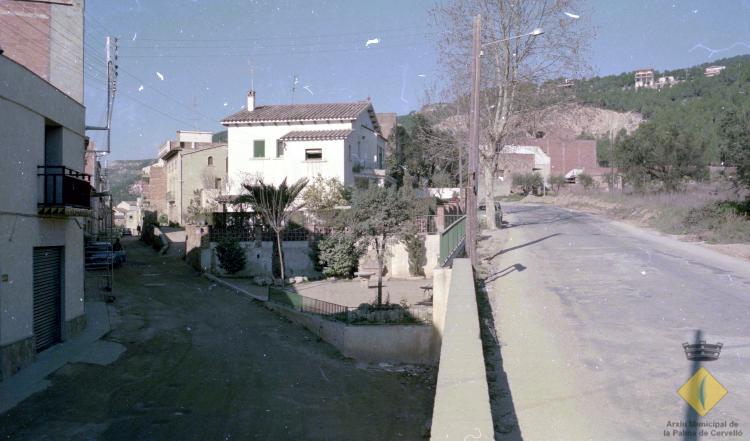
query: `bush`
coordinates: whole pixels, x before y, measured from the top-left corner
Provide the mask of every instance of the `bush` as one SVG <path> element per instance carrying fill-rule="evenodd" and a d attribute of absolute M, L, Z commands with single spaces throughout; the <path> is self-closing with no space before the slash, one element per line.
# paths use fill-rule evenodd
<path fill-rule="evenodd" d="M 540 174 L 535 172 L 536 173 L 514 173 L 512 176 L 512 187 L 520 187 L 524 194 L 528 194 L 534 192 L 537 188 L 541 188 L 544 184 L 543 178 Z"/>
<path fill-rule="evenodd" d="M 234 274 L 244 269 L 246 265 L 246 259 L 244 251 L 239 245 L 239 243 L 235 241 L 224 239 L 217 246 L 216 250 L 221 268 L 228 274 Z"/>
<path fill-rule="evenodd" d="M 405 237 L 402 241 L 405 243 L 408 254 L 409 271 L 412 276 L 424 276 L 424 266 L 427 262 L 426 257 L 426 249 L 423 238 L 416 234 L 412 234 Z"/>
<path fill-rule="evenodd" d="M 591 189 L 594 185 L 594 181 L 592 176 L 585 173 L 581 173 L 576 176 L 576 181 L 581 183 L 585 190 L 587 190 Z"/>
<path fill-rule="evenodd" d="M 323 273 L 326 277 L 351 277 L 357 269 L 359 259 L 362 253 L 357 244 L 357 240 L 354 235 L 343 232 L 334 232 L 333 234 L 320 240 L 317 244 L 317 249 L 318 261 Z"/>
<path fill-rule="evenodd" d="M 158 220 L 158 225 L 167 225 L 168 223 L 168 216 L 165 214 L 163 213 L 159 215 Z"/>
<path fill-rule="evenodd" d="M 566 178 L 562 175 L 551 175 L 549 179 L 549 185 L 553 188 L 555 192 L 558 192 L 560 188 L 561 187 L 567 183 L 567 182 Z"/>

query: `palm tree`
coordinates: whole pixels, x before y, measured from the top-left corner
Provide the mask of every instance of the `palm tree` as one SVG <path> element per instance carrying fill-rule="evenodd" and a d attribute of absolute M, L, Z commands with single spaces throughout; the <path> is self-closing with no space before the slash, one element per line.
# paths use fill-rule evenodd
<path fill-rule="evenodd" d="M 269 227 L 274 230 L 277 242 L 282 283 L 285 279 L 285 270 L 281 234 L 288 225 L 288 221 L 292 214 L 301 208 L 301 204 L 295 205 L 295 201 L 307 184 L 307 179 L 303 178 L 291 185 L 287 185 L 286 177 L 278 187 L 271 184 L 265 184 L 261 179 L 255 184 L 242 184 L 248 193 L 237 197 L 234 203 L 248 203 Z"/>

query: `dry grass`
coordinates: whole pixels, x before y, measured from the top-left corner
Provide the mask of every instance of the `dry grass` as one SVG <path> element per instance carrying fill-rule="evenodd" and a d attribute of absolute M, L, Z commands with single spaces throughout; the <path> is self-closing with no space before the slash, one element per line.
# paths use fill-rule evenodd
<path fill-rule="evenodd" d="M 625 220 L 652 227 L 669 234 L 688 235 L 695 239 L 713 243 L 750 243 L 750 203 L 746 202 L 746 194 L 739 193 L 730 188 L 714 185 L 697 184 L 689 187 L 685 192 L 675 193 L 624 194 L 620 193 L 611 194 L 602 192 L 571 192 L 549 199 L 556 204 L 596 212 L 615 218 Z"/>

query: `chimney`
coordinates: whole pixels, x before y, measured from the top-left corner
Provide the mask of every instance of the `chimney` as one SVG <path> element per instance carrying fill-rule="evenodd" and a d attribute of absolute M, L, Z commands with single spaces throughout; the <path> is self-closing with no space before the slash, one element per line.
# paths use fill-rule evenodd
<path fill-rule="evenodd" d="M 255 108 L 255 96 L 256 94 L 254 90 L 250 90 L 248 93 L 247 98 L 247 108 L 246 106 L 247 111 L 253 111 Z"/>

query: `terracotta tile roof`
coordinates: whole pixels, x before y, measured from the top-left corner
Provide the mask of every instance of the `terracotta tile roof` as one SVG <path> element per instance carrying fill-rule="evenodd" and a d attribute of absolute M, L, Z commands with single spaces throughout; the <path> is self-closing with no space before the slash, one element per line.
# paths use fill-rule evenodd
<path fill-rule="evenodd" d="M 289 141 L 300 141 L 333 140 L 344 139 L 352 133 L 352 129 L 343 129 L 341 130 L 316 130 L 292 131 L 284 135 L 280 140 Z"/>
<path fill-rule="evenodd" d="M 372 104 L 368 101 L 345 103 L 275 105 L 259 106 L 252 111 L 242 110 L 223 119 L 222 124 L 253 122 L 280 122 L 334 120 L 349 120 L 357 118 L 359 114 L 368 109 Z"/>

